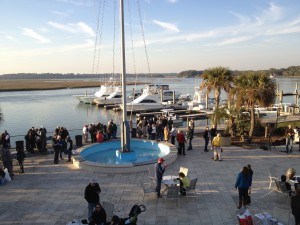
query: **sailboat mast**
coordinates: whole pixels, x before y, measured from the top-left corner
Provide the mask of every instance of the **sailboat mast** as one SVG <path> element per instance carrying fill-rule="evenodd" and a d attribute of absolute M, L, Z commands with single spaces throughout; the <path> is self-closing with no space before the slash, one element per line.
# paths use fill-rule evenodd
<path fill-rule="evenodd" d="M 130 140 L 129 125 L 127 119 L 126 98 L 126 70 L 125 49 L 125 42 L 124 21 L 124 7 L 123 0 L 120 0 L 120 19 L 121 39 L 121 52 L 122 72 L 122 90 L 123 110 L 123 116 L 121 134 L 121 150 L 124 151 L 130 151 Z"/>

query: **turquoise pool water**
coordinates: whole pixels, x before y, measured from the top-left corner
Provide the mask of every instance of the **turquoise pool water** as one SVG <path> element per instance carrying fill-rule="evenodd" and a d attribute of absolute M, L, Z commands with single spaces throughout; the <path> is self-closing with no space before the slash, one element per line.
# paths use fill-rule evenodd
<path fill-rule="evenodd" d="M 141 164 L 152 163 L 156 161 L 158 157 L 163 157 L 170 153 L 170 147 L 161 143 L 148 141 L 138 140 L 131 140 L 130 144 L 132 152 L 126 153 L 121 153 L 118 151 L 121 147 L 120 141 L 112 141 L 93 145 L 81 151 L 80 155 L 85 159 L 92 162 L 106 164 Z"/>

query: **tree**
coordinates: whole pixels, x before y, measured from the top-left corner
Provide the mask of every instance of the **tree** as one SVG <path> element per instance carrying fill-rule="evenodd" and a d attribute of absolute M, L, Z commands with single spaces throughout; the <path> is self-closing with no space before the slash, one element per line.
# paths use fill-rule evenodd
<path fill-rule="evenodd" d="M 219 109 L 221 90 L 223 89 L 228 93 L 232 87 L 232 83 L 233 79 L 231 71 L 227 68 L 223 67 L 213 67 L 215 68 L 210 68 L 204 71 L 202 78 L 203 80 L 200 86 L 201 91 L 202 90 L 207 90 L 205 91 L 209 94 L 213 89 L 214 91 L 214 100 L 215 110 Z M 215 127 L 217 128 L 218 114 L 219 113 L 215 113 L 215 118 L 213 119 Z"/>
<path fill-rule="evenodd" d="M 234 85 L 233 92 L 235 93 L 236 103 L 237 107 L 247 106 L 250 111 L 250 125 L 249 136 L 251 140 L 255 126 L 255 105 L 266 107 L 271 105 L 273 103 L 276 96 L 276 83 L 274 79 L 269 78 L 268 74 L 264 72 L 250 72 L 237 76 L 234 80 Z"/>

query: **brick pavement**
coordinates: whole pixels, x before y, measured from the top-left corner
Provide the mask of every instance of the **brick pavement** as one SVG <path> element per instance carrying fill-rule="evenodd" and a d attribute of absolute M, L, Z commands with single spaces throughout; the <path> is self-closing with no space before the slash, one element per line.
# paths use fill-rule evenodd
<path fill-rule="evenodd" d="M 212 155 L 211 151 L 207 153 L 203 151 L 203 138 L 195 138 L 193 142 L 194 150 L 187 151 L 187 155 L 178 157 L 177 161 L 168 167 L 165 174 L 168 175 L 177 174 L 180 166 L 189 167 L 189 178 L 198 177 L 197 197 L 181 197 L 179 207 L 176 201 L 160 199 L 156 199 L 154 194 L 148 194 L 143 198 L 142 190 L 139 186 L 141 180 L 147 181 L 148 172 L 128 174 L 105 174 L 89 172 L 77 169 L 67 162 L 61 162 L 57 165 L 53 165 L 53 155 L 39 155 L 25 159 L 25 173 L 21 175 L 17 174 L 18 169 L 15 165 L 15 177 L 13 181 L 5 185 L 0 186 L 0 225 L 20 224 L 33 225 L 64 225 L 72 219 L 83 219 L 87 217 L 87 205 L 83 197 L 84 189 L 92 177 L 96 177 L 102 189 L 101 201 L 108 201 L 115 204 L 115 214 L 121 217 L 127 216 L 133 204 L 145 204 L 147 211 L 139 215 L 137 224 L 146 225 L 230 225 L 237 224 L 236 214 L 237 208 L 238 194 L 234 187 L 236 176 L 242 167 L 250 163 L 254 172 L 252 198 L 252 205 L 248 208 L 254 213 L 263 211 L 272 213 L 274 206 L 289 209 L 289 205 L 286 200 L 277 197 L 276 193 L 272 192 L 262 199 L 259 198 L 269 193 L 268 168 L 275 165 L 278 176 L 284 174 L 288 167 L 293 167 L 300 173 L 300 152 L 296 151 L 288 155 L 279 151 L 285 147 L 283 146 L 271 151 L 265 151 L 258 149 L 246 149 L 234 146 L 224 147 L 223 162 L 216 162 L 211 159 Z"/>

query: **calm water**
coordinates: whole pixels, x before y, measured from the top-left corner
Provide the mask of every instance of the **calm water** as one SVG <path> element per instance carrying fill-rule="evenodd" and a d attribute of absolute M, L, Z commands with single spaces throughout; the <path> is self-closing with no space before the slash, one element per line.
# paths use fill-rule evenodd
<path fill-rule="evenodd" d="M 13 147 L 16 140 L 23 140 L 24 136 L 32 126 L 36 127 L 45 126 L 51 135 L 56 126 L 63 126 L 69 129 L 72 139 L 77 134 L 81 134 L 81 130 L 84 124 L 96 123 L 98 122 L 105 123 L 112 118 L 118 125 L 121 121 L 122 113 L 110 110 L 106 110 L 95 106 L 82 104 L 75 98 L 71 95 L 84 94 L 86 90 L 90 93 L 94 93 L 98 88 L 80 89 L 69 89 L 45 91 L 11 92 L 0 92 L 0 110 L 3 115 L 3 121 L 0 122 L 0 133 L 6 130 L 11 134 Z M 188 93 L 193 94 L 195 87 L 200 85 L 200 79 L 175 78 L 173 79 L 158 79 L 153 82 L 164 84 L 169 84 L 171 89 L 183 94 Z M 300 82 L 300 78 L 281 78 L 276 80 L 280 84 L 279 88 L 285 92 L 290 92 L 295 90 L 295 83 Z M 284 97 L 283 102 L 289 102 L 294 103 L 294 97 Z M 128 86 L 126 91 L 131 92 L 134 86 Z M 137 86 L 138 90 L 144 86 Z"/>

